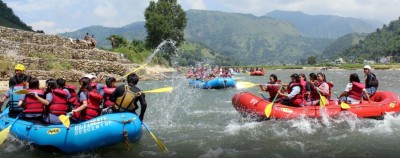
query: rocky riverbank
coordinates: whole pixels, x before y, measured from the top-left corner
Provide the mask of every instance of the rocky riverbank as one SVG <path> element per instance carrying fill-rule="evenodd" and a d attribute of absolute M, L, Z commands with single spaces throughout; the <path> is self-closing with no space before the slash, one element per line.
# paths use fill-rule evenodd
<path fill-rule="evenodd" d="M 29 32 L 11 28 L 0 27 L 0 80 L 7 81 L 13 74 L 13 68 L 15 64 L 20 63 L 26 66 L 26 73 L 39 79 L 44 80 L 51 78 L 64 78 L 68 81 L 75 81 L 87 74 L 91 74 L 101 76 L 110 76 L 120 78 L 141 65 L 132 63 L 121 54 L 89 47 L 89 43 L 82 40 L 71 39 L 55 35 L 48 35 L 40 33 Z M 157 80 L 169 77 L 165 74 L 175 71 L 173 68 L 167 68 L 159 66 L 148 66 L 137 72 L 142 80 Z"/>

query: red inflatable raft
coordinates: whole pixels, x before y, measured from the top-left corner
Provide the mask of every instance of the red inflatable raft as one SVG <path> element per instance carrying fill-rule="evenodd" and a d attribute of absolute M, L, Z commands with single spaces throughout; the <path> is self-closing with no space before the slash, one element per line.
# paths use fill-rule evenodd
<path fill-rule="evenodd" d="M 387 91 L 378 91 L 371 99 L 371 103 L 365 101 L 360 104 L 350 104 L 350 109 L 342 109 L 340 105 L 338 105 L 337 101 L 330 101 L 329 104 L 325 106 L 326 114 L 331 117 L 336 116 L 342 111 L 348 111 L 353 113 L 359 117 L 379 117 L 384 115 L 388 112 L 394 112 L 396 113 L 400 111 L 400 101 L 398 95 L 393 92 Z M 247 92 L 242 92 L 234 95 L 232 99 L 232 103 L 235 109 L 244 116 L 250 116 L 260 118 L 266 118 L 265 111 L 264 113 L 266 107 L 270 102 L 257 96 L 254 94 Z M 303 116 L 313 118 L 317 118 L 321 117 L 320 106 L 313 106 L 295 107 L 279 104 L 281 103 L 274 103 L 272 111 L 270 115 L 271 118 L 284 119 L 288 119 L 297 118 Z"/>
<path fill-rule="evenodd" d="M 250 72 L 250 76 L 264 76 L 265 73 L 262 71 L 252 71 L 254 72 Z"/>

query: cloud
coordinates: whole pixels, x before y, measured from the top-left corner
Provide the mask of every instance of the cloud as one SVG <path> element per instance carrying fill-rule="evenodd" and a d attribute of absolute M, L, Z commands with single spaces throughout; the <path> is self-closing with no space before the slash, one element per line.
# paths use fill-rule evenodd
<path fill-rule="evenodd" d="M 95 17 L 96 16 L 100 18 L 107 19 L 113 18 L 118 14 L 116 9 L 109 3 L 106 3 L 106 5 L 100 4 L 102 5 L 98 5 L 95 9 L 94 7 L 93 13 Z"/>
<path fill-rule="evenodd" d="M 45 30 L 47 28 L 53 28 L 55 26 L 55 22 L 51 21 L 37 21 L 39 22 L 35 22 L 28 24 L 31 26 L 32 26 L 34 30 Z"/>
<path fill-rule="evenodd" d="M 42 29 L 46 32 L 69 30 L 69 28 L 82 28 L 94 25 L 101 25 L 111 27 L 120 27 L 138 21 L 144 21 L 144 12 L 151 0 L 87 0 L 83 1 L 77 0 L 3 0 L 14 12 L 23 21 L 33 26 L 34 29 Z M 383 1 L 371 0 L 338 0 L 334 1 L 322 0 L 245 0 L 178 0 L 178 3 L 182 6 L 184 10 L 194 9 L 213 10 L 228 12 L 252 14 L 257 16 L 261 16 L 271 11 L 276 10 L 301 11 L 307 14 L 316 15 L 336 15 L 346 17 L 351 17 L 375 20 L 379 20 L 386 23 L 399 18 L 398 8 L 400 1 L 396 0 L 387 0 Z M 51 28 L 51 22 L 55 23 Z"/>
<path fill-rule="evenodd" d="M 267 1 L 263 0 L 249 0 L 245 1 L 233 0 L 219 0 L 218 2 L 221 7 L 226 9 L 224 11 L 230 12 L 245 13 L 250 13 L 259 16 L 263 15 L 271 11 L 276 10 L 301 11 L 307 14 L 318 15 L 336 15 L 346 17 L 351 17 L 375 20 L 380 20 L 384 22 L 388 22 L 396 19 L 400 15 L 397 11 L 400 5 L 400 1 L 396 0 L 387 0 L 383 1 L 369 0 L 338 0 L 334 1 L 314 0 L 271 0 Z"/>
<path fill-rule="evenodd" d="M 33 30 L 43 30 L 48 34 L 56 34 L 62 32 L 69 32 L 77 30 L 75 29 L 77 28 L 71 29 L 73 28 L 59 28 L 55 26 L 57 26 L 55 22 L 53 21 L 46 21 L 42 20 L 44 21 L 40 21 L 29 23 L 28 25 L 32 26 Z"/>
<path fill-rule="evenodd" d="M 178 0 L 178 3 L 181 4 L 182 7 L 192 9 L 199 9 L 203 10 L 207 9 L 206 5 L 204 1 L 205 0 Z"/>

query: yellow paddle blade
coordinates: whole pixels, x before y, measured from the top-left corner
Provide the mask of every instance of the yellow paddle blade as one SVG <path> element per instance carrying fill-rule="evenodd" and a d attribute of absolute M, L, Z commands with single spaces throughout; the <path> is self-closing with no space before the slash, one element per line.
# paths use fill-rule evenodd
<path fill-rule="evenodd" d="M 349 104 L 345 103 L 346 102 L 341 102 L 341 104 L 340 105 L 342 109 L 349 109 L 350 108 Z"/>
<path fill-rule="evenodd" d="M 60 122 L 62 122 L 63 125 L 67 128 L 71 127 L 70 126 L 70 123 L 69 116 L 63 115 L 61 115 L 57 118 L 59 118 Z"/>
<path fill-rule="evenodd" d="M 127 73 L 127 74 L 122 77 L 124 78 L 128 76 L 128 75 L 133 73 L 141 69 L 147 65 L 149 63 L 145 63 L 147 64 L 144 64 L 130 72 L 131 73 Z"/>
<path fill-rule="evenodd" d="M 265 114 L 267 118 L 269 118 L 272 111 L 273 103 L 274 102 L 272 102 L 268 104 L 265 109 Z"/>
<path fill-rule="evenodd" d="M 171 92 L 173 89 L 173 87 L 163 87 L 165 88 L 153 89 L 155 90 L 144 91 L 144 93 L 158 93 L 167 92 Z"/>
<path fill-rule="evenodd" d="M 325 108 L 326 103 L 327 105 L 327 101 L 326 97 L 325 97 L 321 95 L 320 96 L 320 106 L 323 108 Z"/>
<path fill-rule="evenodd" d="M 29 94 L 30 93 L 29 90 L 24 89 L 20 89 L 22 90 L 19 90 L 13 93 L 20 94 Z"/>
<path fill-rule="evenodd" d="M 249 82 L 239 81 L 236 83 L 236 87 L 240 89 L 241 88 L 248 88 L 253 87 L 258 85 L 260 84 L 256 84 Z"/>
<path fill-rule="evenodd" d="M 4 142 L 8 135 L 10 131 L 11 125 L 9 125 L 9 126 L 0 132 L 0 145 Z"/>
<path fill-rule="evenodd" d="M 160 150 L 164 151 L 168 151 L 168 150 L 164 144 L 159 140 L 157 138 L 150 130 L 145 123 L 142 122 L 142 124 L 145 128 L 150 134 L 151 136 L 155 141 L 160 149 Z"/>
<path fill-rule="evenodd" d="M 168 150 L 164 144 L 159 140 L 157 139 L 155 135 L 151 132 L 150 133 L 151 137 L 154 139 L 161 151 L 168 151 Z"/>

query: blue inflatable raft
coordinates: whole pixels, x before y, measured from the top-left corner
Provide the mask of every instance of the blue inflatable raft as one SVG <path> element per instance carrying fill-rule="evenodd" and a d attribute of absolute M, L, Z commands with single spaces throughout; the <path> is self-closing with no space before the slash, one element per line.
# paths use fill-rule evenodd
<path fill-rule="evenodd" d="M 132 142 L 137 141 L 141 138 L 142 135 L 141 122 L 138 116 L 132 113 L 115 113 L 102 115 L 90 120 L 77 124 L 72 124 L 68 129 L 63 125 L 54 125 L 38 124 L 27 121 L 20 118 L 17 120 L 8 116 L 8 107 L 0 115 L 0 129 L 2 130 L 13 124 L 9 132 L 20 139 L 28 142 L 38 147 L 42 147 L 45 149 L 53 149 L 68 153 L 75 153 L 95 149 L 109 145 L 120 143 L 128 140 Z"/>
<path fill-rule="evenodd" d="M 189 86 L 197 88 L 208 89 L 219 89 L 231 87 L 236 87 L 236 81 L 233 79 L 231 78 L 219 77 L 207 81 L 195 80 L 190 80 L 189 82 Z"/>

